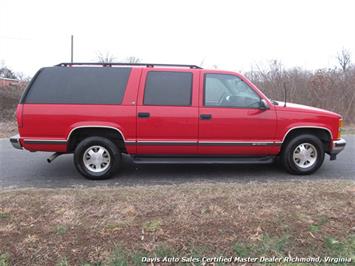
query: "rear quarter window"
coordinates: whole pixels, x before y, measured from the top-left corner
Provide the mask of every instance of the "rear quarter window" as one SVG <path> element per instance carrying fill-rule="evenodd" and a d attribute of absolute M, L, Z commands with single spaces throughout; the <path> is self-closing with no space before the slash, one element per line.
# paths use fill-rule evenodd
<path fill-rule="evenodd" d="M 147 76 L 144 94 L 144 105 L 171 106 L 190 106 L 192 99 L 192 73 L 188 72 L 181 72 L 159 71 L 150 71 Z"/>
<path fill-rule="evenodd" d="M 24 103 L 38 103 L 69 104 L 121 104 L 123 99 L 131 68 L 97 67 L 50 67 L 48 68 L 43 68 L 36 77 L 24 98 Z"/>

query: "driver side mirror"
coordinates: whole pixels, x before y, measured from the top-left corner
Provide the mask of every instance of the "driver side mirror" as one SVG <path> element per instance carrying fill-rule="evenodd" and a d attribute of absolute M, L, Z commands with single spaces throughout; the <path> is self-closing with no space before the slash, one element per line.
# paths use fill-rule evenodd
<path fill-rule="evenodd" d="M 262 110 L 266 110 L 270 109 L 270 108 L 265 99 L 260 99 L 259 105 L 259 109 Z"/>

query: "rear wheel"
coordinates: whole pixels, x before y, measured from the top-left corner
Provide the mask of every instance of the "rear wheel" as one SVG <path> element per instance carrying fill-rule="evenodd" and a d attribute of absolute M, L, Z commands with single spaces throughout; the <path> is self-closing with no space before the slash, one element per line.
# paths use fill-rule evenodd
<path fill-rule="evenodd" d="M 93 179 L 97 180 L 110 178 L 115 172 L 121 164 L 121 155 L 117 146 L 110 140 L 106 138 L 102 137 L 88 137 L 80 142 L 76 148 L 74 154 L 74 163 L 76 167 L 80 174 L 89 179 Z"/>
<path fill-rule="evenodd" d="M 288 172 L 293 174 L 304 175 L 314 173 L 322 164 L 324 160 L 324 149 L 323 144 L 320 139 L 313 135 L 307 134 L 299 135 L 288 141 L 283 149 L 281 156 L 281 161 L 284 167 Z"/>

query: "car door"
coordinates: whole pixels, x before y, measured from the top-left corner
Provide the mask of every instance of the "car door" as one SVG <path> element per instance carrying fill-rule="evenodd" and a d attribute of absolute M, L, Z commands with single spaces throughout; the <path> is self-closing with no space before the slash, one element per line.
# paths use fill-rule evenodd
<path fill-rule="evenodd" d="M 148 68 L 143 70 L 142 75 L 138 98 L 137 109 L 137 153 L 143 155 L 153 154 L 157 155 L 164 154 L 169 154 L 173 155 L 180 154 L 197 154 L 198 120 L 198 91 L 199 75 L 198 70 L 186 69 L 160 69 Z"/>
<path fill-rule="evenodd" d="M 275 142 L 276 118 L 276 114 L 272 105 L 251 83 L 241 76 L 233 73 L 209 72 L 205 72 L 201 77 L 200 103 L 199 114 L 199 154 L 230 155 L 263 155 L 274 154 L 278 152 L 280 147 L 279 143 Z M 260 100 L 264 97 L 269 109 L 260 108 Z"/>

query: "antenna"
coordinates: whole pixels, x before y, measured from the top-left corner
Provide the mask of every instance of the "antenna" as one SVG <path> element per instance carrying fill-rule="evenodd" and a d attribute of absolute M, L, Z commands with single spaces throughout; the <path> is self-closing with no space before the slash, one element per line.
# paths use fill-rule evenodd
<path fill-rule="evenodd" d="M 284 93 L 284 107 L 286 107 L 287 95 L 287 93 L 286 82 L 283 83 Z"/>
<path fill-rule="evenodd" d="M 74 43 L 74 37 L 75 36 L 71 35 L 71 63 L 73 63 L 73 57 Z"/>

